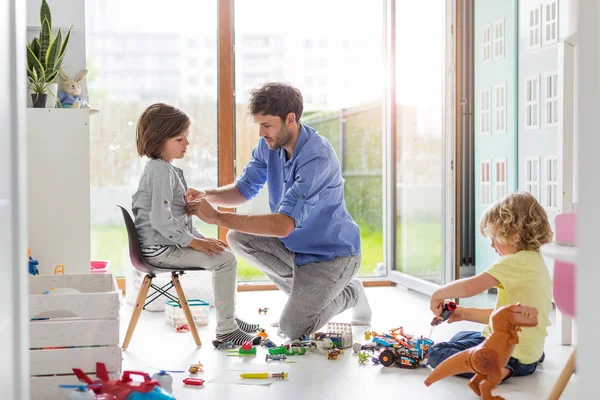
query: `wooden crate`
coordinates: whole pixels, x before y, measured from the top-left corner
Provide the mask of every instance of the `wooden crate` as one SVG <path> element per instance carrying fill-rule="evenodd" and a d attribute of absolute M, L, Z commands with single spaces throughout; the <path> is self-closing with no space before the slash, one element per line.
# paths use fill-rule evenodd
<path fill-rule="evenodd" d="M 68 391 L 58 388 L 58 384 L 76 383 L 77 379 L 72 372 L 72 367 L 80 368 L 86 373 L 95 374 L 95 362 L 104 362 L 110 375 L 115 379 L 121 372 L 122 353 L 119 344 L 119 322 L 120 292 L 112 274 L 74 274 L 70 275 L 49 275 L 31 276 L 29 284 L 29 318 L 48 318 L 44 320 L 30 320 L 30 383 L 31 399 L 53 399 L 66 398 Z M 49 290 L 49 294 L 41 294 Z"/>

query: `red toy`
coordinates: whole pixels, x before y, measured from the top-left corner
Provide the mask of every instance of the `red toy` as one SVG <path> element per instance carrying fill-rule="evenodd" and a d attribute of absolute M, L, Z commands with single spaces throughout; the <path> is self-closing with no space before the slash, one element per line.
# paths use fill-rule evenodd
<path fill-rule="evenodd" d="M 176 331 L 179 333 L 189 332 L 190 331 L 189 327 L 185 324 L 182 325 L 176 328 Z"/>
<path fill-rule="evenodd" d="M 183 380 L 183 383 L 187 385 L 199 386 L 203 386 L 205 380 L 198 378 L 187 378 Z"/>
<path fill-rule="evenodd" d="M 246 341 L 242 344 L 241 349 L 244 350 L 252 350 L 253 346 L 252 342 L 250 341 Z"/>
<path fill-rule="evenodd" d="M 111 399 L 118 400 L 127 400 L 131 398 L 130 394 L 136 393 L 136 399 L 142 399 L 147 397 L 150 399 L 159 399 L 170 400 L 175 398 L 160 387 L 159 383 L 155 380 L 151 379 L 150 375 L 144 372 L 134 371 L 124 371 L 121 380 L 110 380 L 106 367 L 104 363 L 96 363 L 96 375 L 99 379 L 94 381 L 85 373 L 81 369 L 73 368 L 73 371 L 80 381 L 86 383 L 98 395 L 108 395 Z M 143 377 L 143 381 L 135 381 L 131 379 L 131 375 L 138 375 Z"/>
<path fill-rule="evenodd" d="M 449 301 L 444 304 L 441 315 L 438 318 L 437 316 L 432 319 L 431 326 L 436 326 L 447 320 L 457 308 L 457 306 L 455 302 Z"/>

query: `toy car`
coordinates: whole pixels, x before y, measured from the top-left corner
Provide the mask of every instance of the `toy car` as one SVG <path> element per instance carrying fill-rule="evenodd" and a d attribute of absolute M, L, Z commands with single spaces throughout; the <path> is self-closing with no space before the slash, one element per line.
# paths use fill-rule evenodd
<path fill-rule="evenodd" d="M 230 341 L 225 341 L 217 339 L 216 339 L 212 341 L 212 343 L 216 349 L 220 350 L 233 348 L 237 347 Z"/>
<path fill-rule="evenodd" d="M 204 384 L 205 380 L 198 378 L 187 378 L 183 380 L 183 383 L 187 385 L 200 386 L 201 386 Z"/>
<path fill-rule="evenodd" d="M 266 354 L 265 361 L 271 361 L 269 360 L 276 361 L 282 361 L 287 359 L 287 356 L 284 354 Z"/>
<path fill-rule="evenodd" d="M 380 363 L 386 367 L 390 366 L 395 365 L 401 368 L 412 369 L 417 368 L 420 364 L 421 359 L 417 356 L 414 356 L 405 352 L 400 351 L 396 348 L 391 347 L 385 350 L 380 354 L 379 359 Z"/>

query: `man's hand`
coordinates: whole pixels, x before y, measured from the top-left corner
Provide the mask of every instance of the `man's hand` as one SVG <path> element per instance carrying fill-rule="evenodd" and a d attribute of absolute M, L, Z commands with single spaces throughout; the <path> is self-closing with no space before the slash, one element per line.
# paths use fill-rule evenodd
<path fill-rule="evenodd" d="M 186 194 L 186 202 L 188 203 L 195 200 L 200 198 L 204 198 L 206 196 L 206 192 L 202 190 L 197 190 L 192 188 L 188 188 Z"/>
<path fill-rule="evenodd" d="M 212 258 L 217 255 L 221 255 L 223 253 L 224 249 L 228 248 L 226 243 L 220 240 L 211 238 L 202 238 L 198 239 L 193 239 L 189 246 L 196 251 L 200 251 L 206 254 Z"/>
<path fill-rule="evenodd" d="M 217 222 L 220 212 L 213 207 L 205 198 L 200 198 L 187 204 L 186 208 L 188 215 L 195 215 L 203 221 L 209 224 L 217 224 Z"/>

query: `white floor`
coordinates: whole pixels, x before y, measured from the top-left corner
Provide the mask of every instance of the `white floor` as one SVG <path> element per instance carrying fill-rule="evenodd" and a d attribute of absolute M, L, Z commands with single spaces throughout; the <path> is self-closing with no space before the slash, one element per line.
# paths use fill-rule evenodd
<path fill-rule="evenodd" d="M 289 380 L 275 382 L 269 386 L 242 385 L 210 383 L 211 378 L 238 362 L 264 364 L 265 349 L 259 348 L 257 357 L 228 357 L 225 352 L 214 349 L 210 341 L 214 338 L 214 309 L 210 309 L 210 326 L 200 328 L 200 336 L 203 341 L 202 348 L 196 348 L 190 333 L 177 333 L 164 322 L 164 313 L 143 312 L 129 348 L 123 355 L 123 370 L 141 370 L 153 374 L 156 369 L 187 370 L 190 364 L 200 361 L 204 364 L 205 387 L 185 387 L 181 381 L 189 374 L 174 374 L 173 393 L 177 399 L 326 399 L 405 398 L 418 399 L 477 399 L 468 387 L 466 379 L 452 377 L 441 381 L 428 388 L 422 384 L 430 369 L 405 370 L 393 367 L 385 368 L 378 365 L 360 365 L 350 349 L 337 360 L 327 360 L 325 356 L 316 352 L 293 358 L 298 362 L 290 365 Z M 372 330 L 382 331 L 403 325 L 409 333 L 428 335 L 430 330 L 430 315 L 427 297 L 398 287 L 366 288 L 374 313 Z M 493 393 L 514 400 L 546 398 L 572 349 L 557 345 L 554 327 L 550 327 L 546 345 L 546 360 L 532 376 L 510 379 Z M 249 322 L 257 322 L 266 327 L 271 339 L 278 343 L 284 340 L 276 335 L 276 329 L 268 324 L 279 315 L 286 297 L 279 291 L 237 293 L 238 315 Z M 470 323 L 436 326 L 432 335 L 433 341 L 444 341 L 460 330 L 480 329 L 481 325 Z M 493 303 L 493 295 L 482 295 L 468 301 L 472 305 L 489 306 Z M 126 304 L 122 309 L 121 337 L 124 337 L 132 307 Z M 562 398 L 575 399 L 576 376 L 573 376 Z M 354 341 L 364 341 L 365 327 L 354 327 Z M 347 311 L 333 320 L 347 323 L 351 314 Z M 269 307 L 268 316 L 258 315 L 258 307 Z M 554 312 L 550 318 L 554 322 Z"/>

